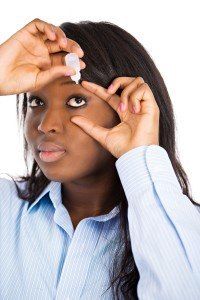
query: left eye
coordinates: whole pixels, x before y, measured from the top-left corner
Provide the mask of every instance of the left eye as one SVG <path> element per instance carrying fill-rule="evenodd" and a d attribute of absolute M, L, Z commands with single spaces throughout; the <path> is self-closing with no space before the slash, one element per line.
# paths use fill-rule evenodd
<path fill-rule="evenodd" d="M 86 102 L 87 101 L 82 97 L 73 97 L 75 98 L 71 98 L 67 103 L 71 103 L 70 106 L 75 107 L 83 106 Z M 85 103 L 81 105 L 79 104 L 82 103 L 84 100 Z M 73 104 L 75 105 L 72 105 Z"/>

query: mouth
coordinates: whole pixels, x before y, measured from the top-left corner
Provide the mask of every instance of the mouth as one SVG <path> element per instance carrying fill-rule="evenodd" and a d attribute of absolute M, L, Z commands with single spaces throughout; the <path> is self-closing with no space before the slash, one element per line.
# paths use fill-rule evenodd
<path fill-rule="evenodd" d="M 47 162 L 53 162 L 58 160 L 65 155 L 66 151 L 67 150 L 63 150 L 59 151 L 39 151 L 39 156 L 42 161 Z"/>

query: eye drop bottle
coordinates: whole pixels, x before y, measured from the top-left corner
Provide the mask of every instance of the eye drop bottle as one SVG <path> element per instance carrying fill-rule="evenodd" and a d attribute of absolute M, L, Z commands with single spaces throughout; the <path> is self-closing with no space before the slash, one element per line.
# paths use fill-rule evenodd
<path fill-rule="evenodd" d="M 66 65 L 68 65 L 76 70 L 76 74 L 71 76 L 70 76 L 72 80 L 76 82 L 76 84 L 78 84 L 81 77 L 80 71 L 80 67 L 79 58 L 77 54 L 73 53 L 70 53 L 65 56 L 65 61 Z"/>

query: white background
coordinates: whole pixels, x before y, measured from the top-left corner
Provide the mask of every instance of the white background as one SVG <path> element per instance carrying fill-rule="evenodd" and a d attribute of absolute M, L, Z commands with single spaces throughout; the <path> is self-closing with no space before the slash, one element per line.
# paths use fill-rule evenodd
<path fill-rule="evenodd" d="M 200 202 L 199 169 L 200 164 L 199 153 L 199 147 L 200 98 L 199 94 L 200 46 L 200 25 L 199 10 L 197 7 L 198 1 L 115 1 L 37 1 L 8 1 L 1 1 L 0 18 L 0 44 L 8 38 L 27 23 L 37 17 L 58 26 L 62 23 L 68 21 L 77 22 L 82 20 L 103 21 L 109 21 L 115 23 L 131 33 L 135 38 L 139 40 L 150 54 L 164 79 L 174 107 L 177 127 L 177 133 L 178 149 L 181 161 L 190 181 L 193 196 L 196 202 Z M 19 137 L 16 118 L 16 95 L 0 97 L 0 127 L 1 131 L 0 154 L 0 172 L 6 172 L 15 176 L 24 174 L 25 170 L 25 164 L 23 158 L 22 138 Z"/>

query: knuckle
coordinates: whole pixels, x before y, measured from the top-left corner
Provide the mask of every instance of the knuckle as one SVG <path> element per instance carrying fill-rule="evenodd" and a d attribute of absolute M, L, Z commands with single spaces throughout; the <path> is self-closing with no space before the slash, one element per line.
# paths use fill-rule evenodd
<path fill-rule="evenodd" d="M 144 83 L 144 79 L 140 76 L 136 78 L 137 81 L 142 82 Z"/>
<path fill-rule="evenodd" d="M 144 83 L 143 81 L 142 86 L 145 88 L 149 87 L 147 83 L 145 81 Z"/>
<path fill-rule="evenodd" d="M 57 30 L 57 27 L 51 23 L 49 23 L 47 24 L 51 27 L 50 28 L 54 30 L 54 31 Z"/>
<path fill-rule="evenodd" d="M 42 20 L 38 18 L 37 18 L 36 18 L 31 21 L 33 22 L 37 22 Z"/>

